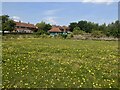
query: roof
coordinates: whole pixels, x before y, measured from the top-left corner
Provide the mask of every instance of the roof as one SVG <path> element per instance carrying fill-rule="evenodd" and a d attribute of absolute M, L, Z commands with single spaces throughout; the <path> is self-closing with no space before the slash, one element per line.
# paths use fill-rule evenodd
<path fill-rule="evenodd" d="M 26 27 L 35 28 L 37 27 L 33 24 L 26 23 L 20 22 L 15 22 L 16 24 L 16 26 L 21 26 Z"/>
<path fill-rule="evenodd" d="M 50 32 L 63 32 L 58 28 L 60 27 L 51 27 L 53 28 L 48 31 Z"/>
<path fill-rule="evenodd" d="M 68 32 L 69 31 L 69 27 L 65 26 L 61 26 L 53 25 L 52 28 L 57 27 L 58 28 L 63 32 Z"/>

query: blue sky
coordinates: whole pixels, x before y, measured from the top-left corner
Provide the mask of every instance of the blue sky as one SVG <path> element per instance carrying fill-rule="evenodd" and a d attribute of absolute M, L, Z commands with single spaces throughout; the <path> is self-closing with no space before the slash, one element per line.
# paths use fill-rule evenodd
<path fill-rule="evenodd" d="M 107 3 L 92 3 L 86 2 L 88 3 L 82 2 L 3 2 L 2 5 L 2 14 L 7 14 L 12 18 L 15 20 L 20 20 L 24 22 L 29 22 L 35 24 L 39 22 L 44 21 L 47 23 L 61 25 L 69 25 L 69 23 L 74 22 L 80 21 L 81 20 L 85 20 L 98 23 L 100 24 L 105 23 L 107 24 L 112 22 L 118 19 L 118 4 L 117 2 Z"/>

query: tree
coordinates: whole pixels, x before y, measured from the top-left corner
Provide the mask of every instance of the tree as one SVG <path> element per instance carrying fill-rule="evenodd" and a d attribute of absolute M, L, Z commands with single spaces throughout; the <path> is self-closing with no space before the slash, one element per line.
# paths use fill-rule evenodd
<path fill-rule="evenodd" d="M 112 23 L 108 25 L 106 33 L 107 36 L 111 36 L 118 37 L 120 36 L 120 28 L 119 30 L 120 26 L 120 22 L 118 20 L 114 22 L 112 22 Z"/>
<path fill-rule="evenodd" d="M 10 19 L 8 15 L 4 15 L 0 16 L 1 19 L 2 17 L 2 33 L 4 36 L 4 31 L 10 31 L 14 30 L 15 26 L 16 25 L 14 21 Z"/>
<path fill-rule="evenodd" d="M 10 31 L 14 30 L 15 26 L 15 22 L 12 21 L 14 20 L 9 20 L 5 23 L 3 23 L 4 28 L 3 26 L 4 30 L 8 31 L 12 32 Z"/>
<path fill-rule="evenodd" d="M 86 33 L 79 28 L 80 27 L 75 27 L 73 30 L 73 34 L 75 35 L 84 34 L 82 33 Z"/>
<path fill-rule="evenodd" d="M 43 30 L 47 32 L 47 31 L 51 29 L 53 27 L 49 24 L 46 24 Z"/>
<path fill-rule="evenodd" d="M 93 28 L 94 28 L 94 23 L 89 22 L 85 21 L 81 20 L 83 21 L 79 21 L 78 23 L 78 27 L 81 27 L 79 28 L 87 33 L 91 33 Z"/>
<path fill-rule="evenodd" d="M 36 24 L 36 25 L 38 28 L 38 30 L 43 30 L 44 29 L 46 24 L 44 24 L 46 23 L 42 21 L 42 22 Z"/>
<path fill-rule="evenodd" d="M 71 33 L 76 26 L 77 28 L 77 23 L 75 22 L 71 23 L 70 24 L 69 26 Z"/>
<path fill-rule="evenodd" d="M 40 35 L 43 34 L 47 34 L 48 30 L 49 30 L 53 27 L 49 24 L 46 24 L 46 23 L 42 21 L 42 22 L 36 24 L 36 25 L 38 28 L 38 33 L 40 33 Z"/>
<path fill-rule="evenodd" d="M 4 23 L 8 21 L 9 20 L 9 16 L 7 15 L 3 15 L 1 16 L 0 16 L 2 19 L 2 23 Z"/>

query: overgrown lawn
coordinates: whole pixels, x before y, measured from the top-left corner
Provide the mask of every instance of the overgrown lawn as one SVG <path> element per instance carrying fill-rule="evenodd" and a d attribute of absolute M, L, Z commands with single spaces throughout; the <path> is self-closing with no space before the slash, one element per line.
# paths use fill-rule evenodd
<path fill-rule="evenodd" d="M 51 87 L 58 88 L 70 87 L 77 88 L 81 88 L 79 87 L 86 88 L 117 88 L 118 86 L 118 42 L 116 41 L 103 41 L 81 40 L 74 40 L 47 38 L 18 38 L 14 39 L 9 39 L 5 41 L 3 39 L 2 48 L 2 55 L 3 59 L 2 70 L 3 78 L 2 82 L 3 84 L 3 88 L 48 88 L 46 87 L 53 88 Z"/>

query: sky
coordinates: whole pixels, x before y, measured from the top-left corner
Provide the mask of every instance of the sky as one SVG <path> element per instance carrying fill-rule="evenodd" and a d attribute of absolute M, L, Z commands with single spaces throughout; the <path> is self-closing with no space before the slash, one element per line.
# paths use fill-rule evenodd
<path fill-rule="evenodd" d="M 2 2 L 2 14 L 8 14 L 10 17 L 11 18 L 15 20 L 15 21 L 19 21 L 20 20 L 24 22 L 27 22 L 35 24 L 40 22 L 42 21 L 46 21 L 44 22 L 49 23 L 53 25 L 55 24 L 58 25 L 68 25 L 72 22 L 77 22 L 83 20 L 85 20 L 101 24 L 105 23 L 108 24 L 118 19 L 118 2 L 91 2 L 95 0 L 88 0 L 90 2 L 87 2 L 87 0 L 85 0 L 82 2 Z"/>

